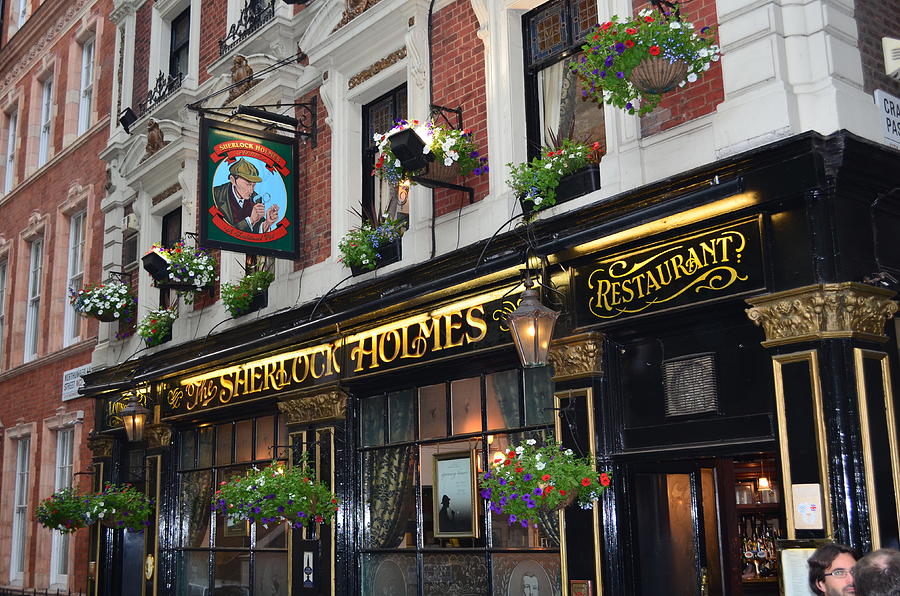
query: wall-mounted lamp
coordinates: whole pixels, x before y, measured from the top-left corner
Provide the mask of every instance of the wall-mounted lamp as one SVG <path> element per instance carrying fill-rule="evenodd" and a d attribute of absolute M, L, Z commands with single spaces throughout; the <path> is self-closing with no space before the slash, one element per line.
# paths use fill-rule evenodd
<path fill-rule="evenodd" d="M 120 413 L 129 442 L 138 442 L 142 440 L 147 418 L 151 414 L 150 410 L 140 405 L 135 393 L 130 398 L 129 402 Z"/>
<path fill-rule="evenodd" d="M 131 107 L 126 107 L 120 114 L 118 120 L 127 134 L 131 134 L 130 127 L 136 122 L 138 118 L 134 111 L 133 111 Z"/>
<path fill-rule="evenodd" d="M 507 316 L 510 331 L 522 364 L 526 368 L 546 366 L 550 344 L 556 321 L 560 313 L 542 305 L 538 291 L 532 288 L 534 284 L 529 274 L 524 281 L 525 289 L 518 307 Z"/>

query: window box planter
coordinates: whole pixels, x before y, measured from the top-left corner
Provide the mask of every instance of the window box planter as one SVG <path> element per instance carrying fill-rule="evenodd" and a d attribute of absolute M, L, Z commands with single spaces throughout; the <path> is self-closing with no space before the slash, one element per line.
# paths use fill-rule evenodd
<path fill-rule="evenodd" d="M 268 292 L 267 289 L 254 295 L 246 309 L 237 310 L 233 316 L 236 318 L 258 311 L 268 306 Z"/>
<path fill-rule="evenodd" d="M 164 343 L 168 342 L 172 340 L 172 332 L 171 328 L 165 333 L 159 337 L 148 338 L 144 338 L 144 342 L 147 348 L 158 346 Z"/>
<path fill-rule="evenodd" d="M 601 188 L 600 181 L 600 173 L 598 164 L 591 164 L 586 167 L 576 172 L 566 175 L 562 177 L 556 190 L 556 195 L 555 204 L 559 204 L 572 200 Z M 533 203 L 523 195 L 519 195 L 519 200 L 524 213 L 531 213 L 534 209 Z"/>
<path fill-rule="evenodd" d="M 374 267 L 369 268 L 362 265 L 350 265 L 351 272 L 353 276 L 357 276 L 387 265 L 401 261 L 402 254 L 402 240 L 399 238 L 379 248 L 378 258 L 376 259 Z"/>

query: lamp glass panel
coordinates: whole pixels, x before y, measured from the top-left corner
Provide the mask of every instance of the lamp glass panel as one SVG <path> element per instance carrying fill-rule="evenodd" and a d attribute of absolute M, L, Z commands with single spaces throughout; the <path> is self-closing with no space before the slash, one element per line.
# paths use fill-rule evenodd
<path fill-rule="evenodd" d="M 525 422 L 526 426 L 551 423 L 554 403 L 553 398 L 554 386 L 551 367 L 544 367 L 528 368 L 523 371 L 525 407 Z"/>

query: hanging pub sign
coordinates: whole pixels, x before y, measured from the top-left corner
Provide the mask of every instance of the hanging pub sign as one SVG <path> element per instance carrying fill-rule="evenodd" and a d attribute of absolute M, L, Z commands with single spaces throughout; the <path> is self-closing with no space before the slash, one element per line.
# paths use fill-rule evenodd
<path fill-rule="evenodd" d="M 201 122 L 200 146 L 201 213 L 200 220 L 201 244 L 206 247 L 291 259 L 298 257 L 297 157 L 293 138 L 250 129 L 203 118 Z"/>
<path fill-rule="evenodd" d="M 579 325 L 614 322 L 630 316 L 663 311 L 755 291 L 765 287 L 762 256 L 761 225 L 759 216 L 729 224 L 715 227 L 614 255 L 576 270 L 575 277 L 576 297 Z"/>

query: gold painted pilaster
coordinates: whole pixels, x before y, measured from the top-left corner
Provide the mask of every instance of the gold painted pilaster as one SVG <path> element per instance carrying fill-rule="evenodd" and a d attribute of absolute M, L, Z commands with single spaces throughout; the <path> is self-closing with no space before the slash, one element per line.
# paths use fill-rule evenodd
<path fill-rule="evenodd" d="M 853 282 L 812 285 L 745 300 L 752 307 L 745 311 L 750 319 L 764 330 L 767 339 L 761 343 L 765 347 L 832 338 L 851 338 L 882 342 L 888 339 L 884 332 L 885 322 L 893 317 L 898 309 L 897 303 L 891 299 L 896 293 L 874 286 Z"/>
<path fill-rule="evenodd" d="M 308 424 L 328 421 L 345 420 L 347 413 L 347 395 L 338 389 L 331 390 L 278 403 L 279 410 L 286 415 L 288 425 L 299 424 Z"/>
<path fill-rule="evenodd" d="M 113 446 L 115 442 L 115 438 L 109 435 L 94 434 L 88 438 L 88 446 L 92 453 L 92 457 L 96 460 L 101 459 L 108 459 L 112 457 Z"/>
<path fill-rule="evenodd" d="M 603 334 L 593 332 L 570 336 L 553 342 L 548 357 L 549 363 L 553 366 L 554 372 L 553 380 L 556 382 L 602 375 Z"/>

